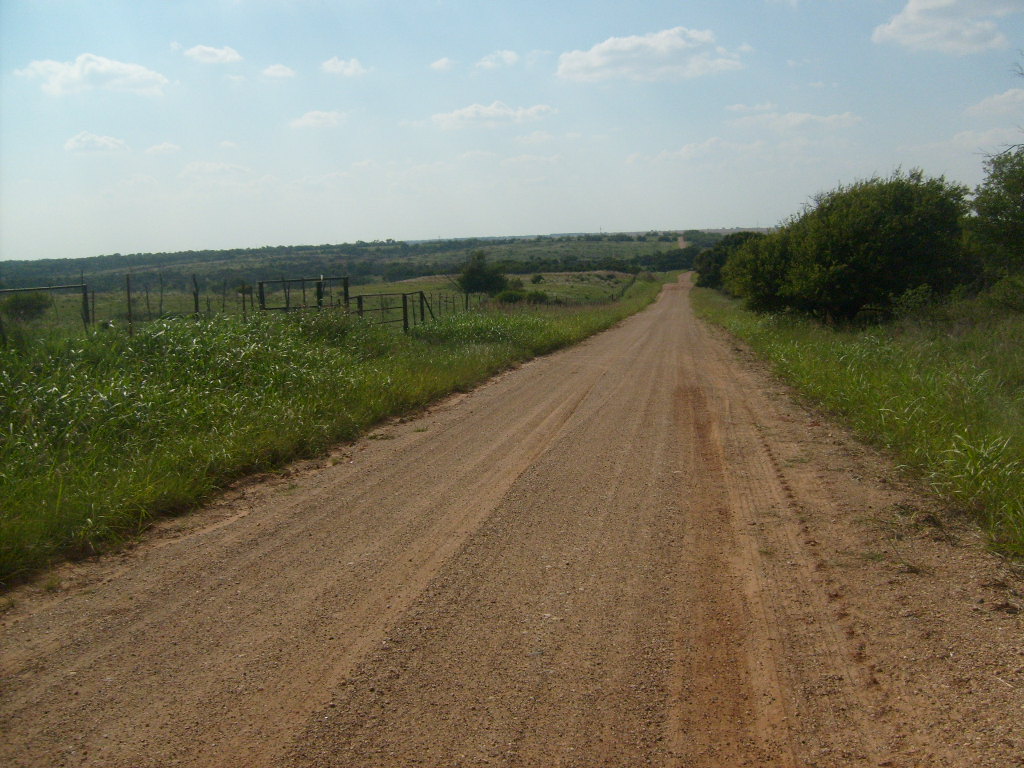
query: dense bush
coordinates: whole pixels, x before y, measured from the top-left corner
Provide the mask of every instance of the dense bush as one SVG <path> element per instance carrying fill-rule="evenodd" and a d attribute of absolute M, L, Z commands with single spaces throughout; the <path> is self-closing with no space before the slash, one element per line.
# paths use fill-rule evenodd
<path fill-rule="evenodd" d="M 721 270 L 723 288 L 732 295 L 745 298 L 749 307 L 756 310 L 771 310 L 783 307 L 782 289 L 790 258 L 790 230 L 784 227 L 766 236 L 749 239 L 733 251 Z"/>
<path fill-rule="evenodd" d="M 486 293 L 492 296 L 501 292 L 508 287 L 508 280 L 498 267 L 488 263 L 485 253 L 481 250 L 471 253 L 457 281 L 462 290 L 468 293 Z"/>
<path fill-rule="evenodd" d="M 52 301 L 51 297 L 43 292 L 33 292 L 31 293 L 18 293 L 10 294 L 0 305 L 0 314 L 14 320 L 24 321 L 36 319 L 42 316 L 51 305 Z"/>
<path fill-rule="evenodd" d="M 766 238 L 749 240 L 732 253 L 721 270 L 725 288 L 758 309 L 790 308 L 831 321 L 850 320 L 865 308 L 886 310 L 904 293 L 924 286 L 941 295 L 959 283 L 973 280 L 976 271 L 962 248 L 962 222 L 967 210 L 966 188 L 946 182 L 944 178 L 927 178 L 917 170 L 904 175 L 898 172 L 889 177 L 859 181 L 816 197 L 809 209 Z"/>
<path fill-rule="evenodd" d="M 1024 144 L 989 158 L 986 163 L 988 174 L 984 182 L 976 188 L 973 206 L 976 215 L 970 222 L 970 228 L 980 247 L 980 255 L 989 278 L 993 279 L 1024 270 Z"/>
<path fill-rule="evenodd" d="M 762 233 L 750 232 L 741 232 L 728 235 L 712 247 L 698 253 L 694 258 L 693 267 L 697 274 L 696 284 L 701 287 L 721 288 L 723 284 L 722 269 L 729 257 L 737 251 L 743 245 L 751 240 L 763 237 Z"/>

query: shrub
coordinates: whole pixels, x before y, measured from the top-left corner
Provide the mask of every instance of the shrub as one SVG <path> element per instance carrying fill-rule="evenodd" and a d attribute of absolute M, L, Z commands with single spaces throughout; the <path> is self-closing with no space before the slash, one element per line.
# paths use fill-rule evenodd
<path fill-rule="evenodd" d="M 51 305 L 51 298 L 44 292 L 11 293 L 0 305 L 0 313 L 13 320 L 23 321 L 34 320 L 42 316 Z"/>
<path fill-rule="evenodd" d="M 835 189 L 816 198 L 812 207 L 766 238 L 750 240 L 731 253 L 721 271 L 723 286 L 732 294 L 744 298 L 752 309 L 791 308 L 832 322 L 851 319 L 864 309 L 884 310 L 909 291 L 925 286 L 935 294 L 944 294 L 958 284 L 973 281 L 976 272 L 963 247 L 962 219 L 966 212 L 966 188 L 946 182 L 944 178 L 926 178 L 917 169 L 905 175 L 898 172 L 886 179 L 873 178 Z"/>
<path fill-rule="evenodd" d="M 488 264 L 485 253 L 481 251 L 474 251 L 470 256 L 457 281 L 460 287 L 464 292 L 471 293 L 477 292 L 495 295 L 506 289 L 508 283 L 507 279 L 496 266 Z"/>
<path fill-rule="evenodd" d="M 926 285 L 938 293 L 945 293 L 966 276 L 958 273 L 962 255 L 962 218 L 966 212 L 966 188 L 948 183 L 942 177 L 927 179 L 916 169 L 905 176 L 897 172 L 887 179 L 874 178 L 836 189 L 817 198 L 815 206 L 792 225 L 791 251 L 783 292 L 791 306 L 828 319 L 852 319 L 863 307 L 885 308 L 908 290 Z"/>
<path fill-rule="evenodd" d="M 1024 146 L 1016 147 L 986 160 L 987 178 L 976 190 L 973 205 L 976 216 L 970 224 L 982 248 L 982 256 L 987 272 L 996 277 L 1016 271 L 1024 270 Z"/>
<path fill-rule="evenodd" d="M 692 265 L 698 274 L 696 284 L 701 287 L 719 288 L 723 287 L 722 269 L 730 256 L 746 243 L 751 240 L 763 237 L 763 234 L 754 232 L 741 232 L 728 235 L 714 246 L 695 255 Z"/>
<path fill-rule="evenodd" d="M 790 259 L 790 232 L 784 228 L 765 236 L 749 238 L 732 251 L 721 271 L 722 286 L 728 293 L 745 299 L 749 308 L 757 310 L 769 310 L 781 308 L 783 304 L 781 290 Z"/>

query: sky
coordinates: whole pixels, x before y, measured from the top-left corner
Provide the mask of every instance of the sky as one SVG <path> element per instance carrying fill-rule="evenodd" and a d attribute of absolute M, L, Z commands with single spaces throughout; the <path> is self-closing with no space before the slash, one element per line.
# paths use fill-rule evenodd
<path fill-rule="evenodd" d="M 1024 78 L 1014 71 L 1024 60 L 1024 0 L 326 0 L 0 0 L 0 260 L 282 245 L 586 232 L 772 226 L 797 213 L 817 194 L 854 181 L 913 168 L 972 187 L 983 181 L 985 156 L 1021 139 L 1024 128 Z"/>

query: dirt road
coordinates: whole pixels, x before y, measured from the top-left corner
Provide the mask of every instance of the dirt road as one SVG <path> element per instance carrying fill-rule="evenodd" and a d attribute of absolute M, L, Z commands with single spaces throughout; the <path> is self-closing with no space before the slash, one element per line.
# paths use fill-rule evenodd
<path fill-rule="evenodd" d="M 530 364 L 289 474 L 238 487 L 207 510 L 164 524 L 136 550 L 100 562 L 65 566 L 56 595 L 36 586 L 23 589 L 0 619 L 0 764 L 10 766 L 705 766 L 1024 766 L 1024 621 L 1020 580 L 982 548 L 970 528 L 948 521 L 897 481 L 892 466 L 792 399 L 729 340 L 692 318 L 686 284 L 668 287 L 657 304 L 603 335 Z"/>

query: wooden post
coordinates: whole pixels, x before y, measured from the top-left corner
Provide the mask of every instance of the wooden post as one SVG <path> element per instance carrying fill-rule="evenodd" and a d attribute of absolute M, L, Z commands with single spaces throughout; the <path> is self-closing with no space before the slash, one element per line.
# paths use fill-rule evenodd
<path fill-rule="evenodd" d="M 200 314 L 200 310 L 199 289 L 196 275 L 194 273 L 192 276 L 193 290 L 194 308 L 194 312 L 196 315 Z"/>
<path fill-rule="evenodd" d="M 158 316 L 163 316 L 164 308 L 163 310 L 164 290 L 164 281 L 163 277 L 162 272 L 158 272 L 159 284 L 158 314 Z"/>
<path fill-rule="evenodd" d="M 147 282 L 144 286 L 145 300 L 147 312 L 147 320 L 151 322 L 153 318 L 151 308 L 149 287 Z"/>
<path fill-rule="evenodd" d="M 127 303 L 128 325 L 129 336 L 133 336 L 133 317 L 132 304 L 131 287 L 130 274 L 126 274 L 126 287 Z"/>
<path fill-rule="evenodd" d="M 364 304 L 363 297 L 364 296 L 360 295 L 356 297 L 357 301 L 357 311 L 359 317 L 363 317 L 364 313 Z"/>
<path fill-rule="evenodd" d="M 82 303 L 81 312 L 84 326 L 88 328 L 90 321 L 89 304 L 88 289 L 84 281 L 81 287 L 82 291 Z"/>
<path fill-rule="evenodd" d="M 316 283 L 316 304 L 318 309 L 322 309 L 324 302 L 324 283 L 321 275 L 321 280 Z"/>
<path fill-rule="evenodd" d="M 402 302 L 403 324 L 403 331 L 408 332 L 410 327 L 409 320 L 409 309 L 408 294 L 402 292 Z"/>
<path fill-rule="evenodd" d="M 342 277 L 343 295 L 343 299 L 346 312 L 349 310 L 350 299 L 349 286 L 349 276 Z"/>
<path fill-rule="evenodd" d="M 222 291 L 222 313 L 226 312 L 226 299 L 228 290 L 226 277 L 223 282 Z"/>

